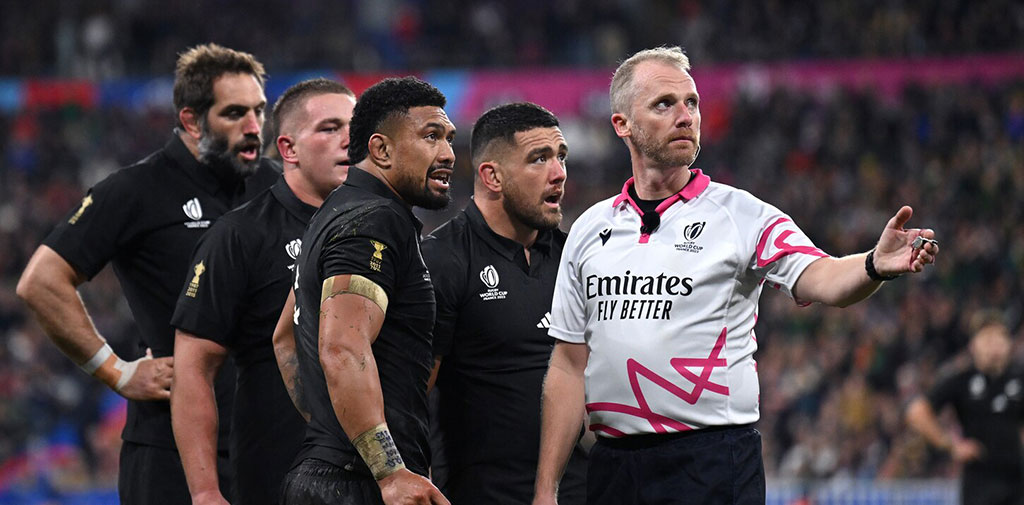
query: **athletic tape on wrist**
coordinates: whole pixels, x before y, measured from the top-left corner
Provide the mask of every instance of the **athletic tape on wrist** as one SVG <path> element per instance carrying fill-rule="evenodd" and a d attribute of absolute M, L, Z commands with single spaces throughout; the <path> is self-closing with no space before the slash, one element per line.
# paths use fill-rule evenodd
<path fill-rule="evenodd" d="M 126 362 L 120 359 L 117 360 L 114 365 L 115 369 L 120 370 L 120 376 L 114 388 L 116 391 L 120 392 L 124 386 L 128 383 L 133 376 L 142 360 L 141 359 L 130 362 Z"/>
<path fill-rule="evenodd" d="M 89 360 L 88 360 L 80 365 L 80 368 L 88 374 L 92 376 L 110 356 L 114 354 L 112 349 L 106 342 Z"/>
<path fill-rule="evenodd" d="M 373 475 L 375 480 L 380 480 L 406 467 L 403 460 L 385 423 L 381 423 L 357 436 L 352 442 Z"/>

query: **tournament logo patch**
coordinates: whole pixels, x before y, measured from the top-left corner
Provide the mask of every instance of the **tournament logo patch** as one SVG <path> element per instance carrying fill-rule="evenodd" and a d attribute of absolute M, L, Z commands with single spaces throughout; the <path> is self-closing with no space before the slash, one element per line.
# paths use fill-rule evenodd
<path fill-rule="evenodd" d="M 93 202 L 92 195 L 86 195 L 83 199 L 80 207 L 76 212 L 69 220 L 68 223 L 74 225 L 78 221 L 88 206 L 89 207 Z"/>
<path fill-rule="evenodd" d="M 370 241 L 375 250 L 370 259 L 370 266 L 372 270 L 380 272 L 382 264 L 383 258 L 382 252 L 387 249 L 387 245 L 372 239 Z"/>
<path fill-rule="evenodd" d="M 203 220 L 203 211 L 200 202 L 197 198 L 192 198 L 182 205 L 182 209 L 186 215 L 191 220 L 184 223 L 186 227 L 191 229 L 202 228 L 207 228 L 211 225 L 211 220 Z"/>
<path fill-rule="evenodd" d="M 696 244 L 695 241 L 705 229 L 706 221 L 705 221 L 688 224 L 683 230 L 683 237 L 685 241 L 674 246 L 677 251 L 682 251 L 694 253 L 698 253 L 702 251 L 703 247 Z"/>
<path fill-rule="evenodd" d="M 496 269 L 493 265 L 488 265 L 478 274 L 481 280 L 488 289 L 479 295 L 483 301 L 487 301 L 506 298 L 508 293 L 507 291 L 498 290 L 497 287 L 500 281 L 500 278 Z"/>
<path fill-rule="evenodd" d="M 193 267 L 194 275 L 186 291 L 186 296 L 194 298 L 196 297 L 199 286 L 201 276 L 206 270 L 203 260 Z"/>
<path fill-rule="evenodd" d="M 294 239 L 285 245 L 285 250 L 288 255 L 292 260 L 296 260 L 301 251 L 301 239 Z M 294 263 L 288 266 L 288 270 L 294 270 L 295 265 Z"/>

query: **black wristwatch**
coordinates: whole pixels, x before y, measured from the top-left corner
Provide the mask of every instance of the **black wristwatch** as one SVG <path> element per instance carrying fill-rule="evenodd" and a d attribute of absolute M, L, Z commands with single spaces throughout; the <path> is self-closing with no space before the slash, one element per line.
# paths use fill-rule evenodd
<path fill-rule="evenodd" d="M 899 275 L 887 276 L 880 275 L 875 268 L 873 260 L 874 250 L 873 248 L 867 255 L 865 259 L 865 269 L 869 278 L 876 281 L 888 281 L 896 279 Z"/>

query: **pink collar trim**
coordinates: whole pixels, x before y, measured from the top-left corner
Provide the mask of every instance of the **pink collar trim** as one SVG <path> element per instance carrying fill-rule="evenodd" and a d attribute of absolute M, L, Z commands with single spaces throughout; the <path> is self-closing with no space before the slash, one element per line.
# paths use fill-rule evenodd
<path fill-rule="evenodd" d="M 681 200 L 688 201 L 700 195 L 709 185 L 710 181 L 710 177 L 704 174 L 701 169 L 691 170 L 692 178 L 680 191 L 664 200 L 655 210 L 659 215 L 676 202 Z M 613 202 L 613 207 L 617 206 L 623 202 L 628 202 L 639 214 L 643 214 L 638 205 L 629 195 L 629 188 L 635 184 L 635 179 L 632 177 L 625 182 L 620 193 Z"/>

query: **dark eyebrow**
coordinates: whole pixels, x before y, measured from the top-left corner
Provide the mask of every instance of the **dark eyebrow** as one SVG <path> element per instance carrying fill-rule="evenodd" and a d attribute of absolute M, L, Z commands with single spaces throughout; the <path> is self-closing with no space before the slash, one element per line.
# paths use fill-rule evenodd
<path fill-rule="evenodd" d="M 448 128 L 445 124 L 438 122 L 428 122 L 423 128 L 424 130 L 433 129 L 444 131 Z M 454 126 L 451 127 L 450 133 L 454 134 L 456 130 Z"/>
<path fill-rule="evenodd" d="M 544 147 L 539 147 L 529 151 L 527 155 L 528 159 L 531 159 L 543 155 L 547 155 L 553 153 L 553 149 L 549 146 L 542 146 Z"/>

